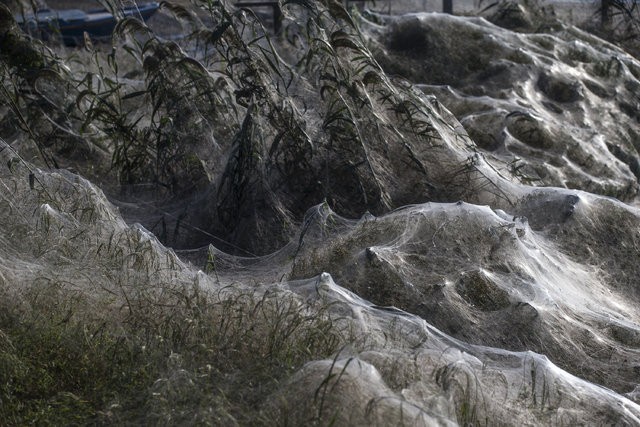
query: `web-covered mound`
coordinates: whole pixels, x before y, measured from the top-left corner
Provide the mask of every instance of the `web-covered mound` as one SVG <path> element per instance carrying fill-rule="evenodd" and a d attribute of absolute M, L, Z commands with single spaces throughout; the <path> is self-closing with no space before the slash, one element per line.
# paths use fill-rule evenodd
<path fill-rule="evenodd" d="M 393 18 L 385 17 L 386 26 L 367 25 L 376 55 L 385 71 L 404 76 L 438 98 L 460 121 L 481 151 L 498 164 L 505 164 L 505 172 L 526 183 L 567 187 L 629 200 L 637 194 L 640 166 L 638 152 L 639 123 L 636 105 L 640 88 L 640 63 L 622 50 L 575 27 L 554 22 L 539 33 L 520 33 L 496 26 L 482 18 L 466 18 L 435 14 L 416 14 Z"/>
<path fill-rule="evenodd" d="M 545 357 L 532 352 L 515 352 L 465 344 L 444 334 L 420 318 L 391 307 L 374 306 L 335 284 L 329 274 L 323 273 L 314 280 L 287 284 L 294 292 L 331 303 L 332 310 L 340 314 L 351 331 L 361 338 L 332 359 L 309 363 L 293 376 L 281 393 L 274 397 L 281 407 L 295 409 L 289 414 L 295 422 L 305 422 L 310 412 L 340 425 L 387 425 L 396 423 L 414 425 L 448 425 L 491 424 L 519 425 L 607 423 L 613 420 L 624 425 L 632 425 L 638 422 L 640 406 L 610 391 L 579 379 L 560 369 Z"/>
<path fill-rule="evenodd" d="M 534 191 L 522 197 L 510 213 L 470 204 L 430 204 L 408 207 L 379 218 L 364 218 L 346 231 L 329 232 L 336 219 L 333 213 L 317 216 L 325 233 L 326 243 L 309 243 L 318 238 L 309 233 L 307 248 L 296 257 L 292 272 L 294 278 L 329 270 L 337 282 L 377 305 L 397 307 L 417 315 L 444 332 L 465 342 L 521 351 L 532 350 L 546 355 L 555 363 L 579 376 L 622 392 L 631 392 L 640 380 L 637 364 L 640 340 L 637 286 L 634 281 L 639 269 L 634 260 L 640 256 L 638 245 L 639 212 L 618 202 L 586 194 L 550 189 Z"/>
<path fill-rule="evenodd" d="M 67 288 L 88 296 L 102 297 L 106 293 L 117 293 L 159 292 L 166 285 L 180 287 L 194 280 L 195 272 L 187 273 L 186 267 L 173 251 L 162 246 L 153 235 L 139 225 L 128 226 L 101 190 L 82 177 L 64 170 L 45 171 L 29 164 L 7 144 L 2 142 L 0 146 L 1 167 L 0 172 L 1 212 L 3 219 L 0 223 L 0 284 L 5 292 L 16 297 L 33 289 L 55 287 Z M 119 298 L 115 298 L 113 310 L 124 301 Z M 83 309 L 90 313 L 92 308 L 89 301 Z"/>

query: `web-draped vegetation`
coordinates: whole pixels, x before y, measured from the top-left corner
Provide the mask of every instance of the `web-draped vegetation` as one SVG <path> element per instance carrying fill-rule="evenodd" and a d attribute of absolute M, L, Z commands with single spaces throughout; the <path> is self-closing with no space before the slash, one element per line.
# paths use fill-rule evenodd
<path fill-rule="evenodd" d="M 556 22 L 547 34 L 509 32 L 481 19 L 443 15 L 385 16 L 368 11 L 349 13 L 339 1 L 283 1 L 283 25 L 278 35 L 264 29 L 255 13 L 210 0 L 187 7 L 165 2 L 160 7 L 182 27 L 180 38 L 131 17 L 120 20 L 108 45 L 85 40 L 84 48 L 73 50 L 32 40 L 18 30 L 9 11 L 0 6 L 0 320 L 0 421 L 8 424 L 399 425 L 588 424 L 639 423 L 640 407 L 622 396 L 640 381 L 636 363 L 639 345 L 636 278 L 640 275 L 640 213 L 622 202 L 570 188 L 632 200 L 638 192 L 637 122 L 597 126 L 589 118 L 613 114 L 633 118 L 640 63 L 596 37 Z M 430 93 L 437 93 L 460 121 Z M 566 188 L 535 188 L 528 183 Z"/>

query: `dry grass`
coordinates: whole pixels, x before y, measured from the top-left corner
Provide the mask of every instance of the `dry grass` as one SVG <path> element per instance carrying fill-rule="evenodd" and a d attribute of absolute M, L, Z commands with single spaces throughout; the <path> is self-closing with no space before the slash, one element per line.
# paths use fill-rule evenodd
<path fill-rule="evenodd" d="M 107 294 L 97 299 L 69 289 L 63 283 L 42 283 L 27 288 L 17 297 L 2 289 L 3 303 L 0 318 L 0 375 L 3 379 L 0 389 L 0 417 L 9 425 L 43 424 L 68 425 L 121 422 L 187 424 L 269 424 L 269 413 L 264 413 L 261 404 L 269 394 L 276 390 L 280 381 L 302 366 L 305 361 L 330 356 L 336 349 L 341 339 L 333 332 L 330 318 L 289 296 L 276 293 L 226 291 L 210 296 L 195 287 L 154 297 L 154 293 L 141 292 L 119 307 Z"/>

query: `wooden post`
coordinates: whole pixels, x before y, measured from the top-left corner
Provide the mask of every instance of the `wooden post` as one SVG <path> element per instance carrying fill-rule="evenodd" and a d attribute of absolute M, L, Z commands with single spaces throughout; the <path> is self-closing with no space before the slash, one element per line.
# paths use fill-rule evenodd
<path fill-rule="evenodd" d="M 273 12 L 274 30 L 274 34 L 279 34 L 281 29 L 283 20 L 283 16 L 279 1 L 273 7 Z"/>
<path fill-rule="evenodd" d="M 601 0 L 601 7 L 600 11 L 601 19 L 601 25 L 603 29 L 609 27 L 611 22 L 610 9 L 611 4 L 611 0 Z"/>
<path fill-rule="evenodd" d="M 453 0 L 443 0 L 442 5 L 443 3 L 442 9 L 443 7 L 443 13 L 449 14 L 453 14 Z M 603 0 L 601 1 L 605 1 L 607 0 Z"/>

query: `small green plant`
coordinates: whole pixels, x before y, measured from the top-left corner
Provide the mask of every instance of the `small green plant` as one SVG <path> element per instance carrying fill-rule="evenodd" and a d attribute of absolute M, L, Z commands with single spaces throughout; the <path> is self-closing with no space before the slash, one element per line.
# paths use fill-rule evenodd
<path fill-rule="evenodd" d="M 462 362 L 446 364 L 434 372 L 436 383 L 447 393 L 453 398 L 456 403 L 457 411 L 457 417 L 459 424 L 466 426 L 485 425 L 489 425 L 489 420 L 487 416 L 482 413 L 487 411 L 482 405 L 486 405 L 484 398 L 480 381 Z"/>

